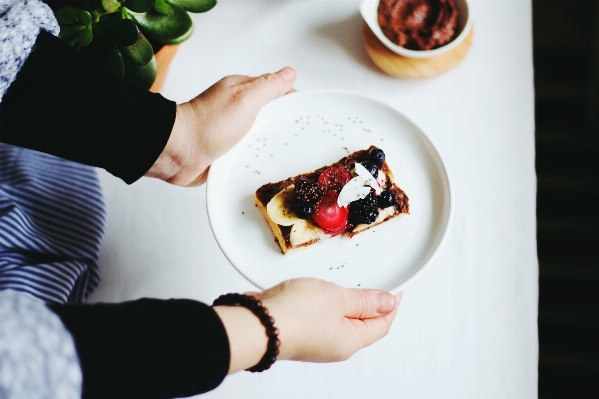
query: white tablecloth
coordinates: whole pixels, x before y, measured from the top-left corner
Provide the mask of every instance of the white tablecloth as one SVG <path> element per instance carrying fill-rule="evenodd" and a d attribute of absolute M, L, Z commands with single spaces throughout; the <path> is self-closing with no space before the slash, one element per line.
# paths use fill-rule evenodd
<path fill-rule="evenodd" d="M 533 88 L 531 1 L 470 1 L 476 31 L 471 51 L 460 65 L 440 77 L 424 80 L 400 80 L 383 75 L 369 59 L 363 46 L 358 1 L 242 1 L 222 0 L 212 12 L 194 16 L 195 33 L 180 49 L 170 68 L 163 95 L 180 103 L 193 97 L 227 74 L 257 75 L 289 65 L 298 71 L 297 90 L 329 88 L 347 89 L 367 94 L 394 106 L 416 122 L 433 138 L 446 160 L 454 184 L 456 204 L 454 221 L 445 246 L 430 268 L 406 290 L 396 320 L 388 336 L 341 364 L 278 363 L 269 371 L 258 375 L 245 372 L 234 374 L 205 398 L 384 398 L 528 398 L 536 398 L 538 346 L 537 331 L 538 265 L 536 253 Z M 185 297 L 210 302 L 220 294 L 254 289 L 225 259 L 212 234 L 206 213 L 205 188 L 182 189 L 145 177 L 130 187 L 102 171 L 101 176 L 108 207 L 107 231 L 101 254 L 102 283 L 89 301 L 121 301 L 144 297 Z"/>

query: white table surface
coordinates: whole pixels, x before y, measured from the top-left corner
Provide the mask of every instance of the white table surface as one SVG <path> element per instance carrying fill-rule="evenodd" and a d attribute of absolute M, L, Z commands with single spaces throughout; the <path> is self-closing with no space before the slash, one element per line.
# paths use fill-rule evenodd
<path fill-rule="evenodd" d="M 389 335 L 341 364 L 276 363 L 270 371 L 260 374 L 241 372 L 227 378 L 219 388 L 201 397 L 210 398 L 441 398 L 536 398 L 538 347 L 537 328 L 538 270 L 536 247 L 532 41 L 531 1 L 470 1 L 476 31 L 471 51 L 460 65 L 440 77 L 424 80 L 402 80 L 385 76 L 369 59 L 362 42 L 358 0 L 344 1 L 244 1 L 222 0 L 210 13 L 194 16 L 195 34 L 181 47 L 170 68 L 163 95 L 180 103 L 193 97 L 227 74 L 257 75 L 289 65 L 298 71 L 297 90 L 336 88 L 365 93 L 392 105 L 419 124 L 435 141 L 446 160 L 455 190 L 455 215 L 449 237 L 436 260 L 421 277 L 406 289 L 400 309 Z M 206 214 L 206 186 L 187 190 L 144 177 L 130 187 L 101 170 L 101 177 L 108 209 L 107 229 L 100 257 L 102 282 L 89 301 L 123 301 L 146 296 L 162 298 L 183 297 L 209 302 L 222 293 L 254 289 L 226 260 L 214 239 Z"/>

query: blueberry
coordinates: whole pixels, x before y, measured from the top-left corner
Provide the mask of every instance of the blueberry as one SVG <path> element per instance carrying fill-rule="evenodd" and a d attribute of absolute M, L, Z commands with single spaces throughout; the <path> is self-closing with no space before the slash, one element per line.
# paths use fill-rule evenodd
<path fill-rule="evenodd" d="M 313 206 L 307 203 L 304 203 L 300 202 L 296 207 L 295 212 L 298 217 L 302 219 L 306 219 L 310 217 L 313 213 Z"/>
<path fill-rule="evenodd" d="M 369 152 L 369 157 L 377 166 L 381 166 L 385 160 L 386 159 L 384 151 L 378 148 L 375 148 L 370 151 Z"/>
<path fill-rule="evenodd" d="M 376 164 L 374 162 L 370 161 L 365 161 L 361 163 L 371 174 L 375 179 L 378 175 L 378 168 Z"/>
<path fill-rule="evenodd" d="M 390 191 L 387 190 L 382 192 L 381 193 L 377 198 L 377 206 L 380 208 L 386 208 L 392 206 L 395 202 L 395 198 L 394 194 Z"/>

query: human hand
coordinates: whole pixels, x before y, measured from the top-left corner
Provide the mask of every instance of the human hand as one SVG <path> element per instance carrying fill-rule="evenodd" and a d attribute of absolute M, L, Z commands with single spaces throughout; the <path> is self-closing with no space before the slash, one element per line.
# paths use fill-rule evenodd
<path fill-rule="evenodd" d="M 235 145 L 251 128 L 260 109 L 272 100 L 293 91 L 292 87 L 296 77 L 295 71 L 291 68 L 284 68 L 278 72 L 264 75 L 256 78 L 245 76 L 227 76 L 190 101 L 177 106 L 177 114 L 171 135 L 165 148 L 146 176 L 156 177 L 176 185 L 187 186 L 196 186 L 205 182 L 211 164 Z"/>
<path fill-rule="evenodd" d="M 346 360 L 359 350 L 370 345 L 387 334 L 396 314 L 401 298 L 401 294 L 395 297 L 381 290 L 365 289 L 347 289 L 326 281 L 312 278 L 300 278 L 286 281 L 260 293 L 248 293 L 260 299 L 275 320 L 275 325 L 279 330 L 281 343 L 278 359 L 296 360 L 314 362 L 332 362 Z M 253 314 L 245 308 L 226 306 L 215 307 L 227 331 L 231 349 L 231 361 L 229 373 L 248 368 L 258 363 L 266 350 L 267 340 L 264 328 Z"/>

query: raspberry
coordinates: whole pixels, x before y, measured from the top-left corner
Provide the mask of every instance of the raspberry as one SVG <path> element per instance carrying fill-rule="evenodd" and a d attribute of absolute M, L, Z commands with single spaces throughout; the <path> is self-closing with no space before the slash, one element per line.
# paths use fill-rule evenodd
<path fill-rule="evenodd" d="M 297 178 L 294 183 L 295 184 L 294 197 L 298 200 L 303 202 L 307 204 L 313 204 L 317 202 L 324 194 L 324 190 L 319 186 L 319 184 L 302 176 Z"/>
<path fill-rule="evenodd" d="M 331 167 L 324 170 L 320 175 L 318 179 L 318 184 L 326 190 L 324 191 L 334 191 L 338 192 L 342 189 L 345 184 L 351 180 L 351 176 L 347 169 L 342 167 Z"/>
<path fill-rule="evenodd" d="M 361 200 L 350 203 L 349 208 L 349 222 L 354 225 L 361 224 L 370 224 L 374 222 L 379 215 L 379 211 L 377 207 L 372 207 L 360 202 Z"/>

